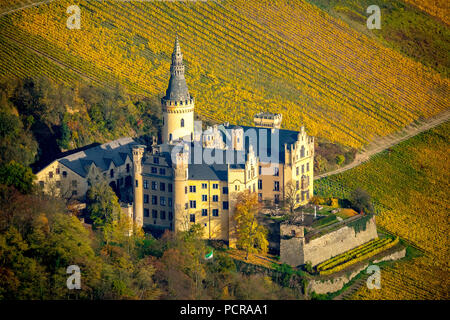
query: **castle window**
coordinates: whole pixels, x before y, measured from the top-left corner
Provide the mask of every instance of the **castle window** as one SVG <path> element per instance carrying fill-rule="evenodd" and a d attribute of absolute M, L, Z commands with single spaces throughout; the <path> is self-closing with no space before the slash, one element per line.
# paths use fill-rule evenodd
<path fill-rule="evenodd" d="M 274 167 L 274 176 L 279 176 L 279 168 L 278 167 Z"/>
<path fill-rule="evenodd" d="M 194 200 L 190 200 L 189 204 L 190 202 L 190 208 L 196 208 L 196 201 Z"/>
<path fill-rule="evenodd" d="M 262 200 L 262 193 L 258 193 L 258 201 L 261 202 Z"/>
<path fill-rule="evenodd" d="M 149 203 L 149 195 L 148 194 L 144 194 L 144 203 Z"/>
<path fill-rule="evenodd" d="M 112 168 L 110 171 L 110 177 L 113 178 L 114 178 L 114 171 Z"/>
<path fill-rule="evenodd" d="M 229 209 L 229 205 L 228 201 L 223 201 L 223 208 L 224 210 L 228 210 Z"/>
<path fill-rule="evenodd" d="M 166 218 L 166 212 L 164 211 L 160 211 L 160 218 L 161 220 L 165 220 Z"/>
<path fill-rule="evenodd" d="M 185 203 L 185 209 L 188 209 L 188 203 Z"/>
<path fill-rule="evenodd" d="M 159 158 L 157 157 L 153 157 L 153 163 L 155 164 L 159 164 Z"/>
<path fill-rule="evenodd" d="M 212 210 L 212 214 L 214 217 L 218 217 L 219 215 L 219 210 L 218 209 L 214 209 Z"/>
<path fill-rule="evenodd" d="M 274 196 L 274 200 L 275 204 L 278 204 L 280 200 L 279 195 L 280 194 L 275 194 Z"/>
<path fill-rule="evenodd" d="M 302 159 L 305 155 L 305 150 L 304 146 L 302 146 L 300 152 L 300 156 Z"/>
<path fill-rule="evenodd" d="M 189 186 L 189 192 L 194 193 L 196 192 L 196 186 Z"/>
<path fill-rule="evenodd" d="M 296 190 L 299 190 L 299 181 L 296 181 Z"/>
<path fill-rule="evenodd" d="M 58 168 L 56 168 L 56 174 L 59 175 L 60 173 L 60 169 Z"/>
<path fill-rule="evenodd" d="M 168 212 L 168 220 L 171 220 L 169 221 L 173 220 L 173 213 L 172 212 Z"/>
<path fill-rule="evenodd" d="M 213 189 L 218 189 L 218 184 L 213 184 Z"/>
<path fill-rule="evenodd" d="M 63 171 L 63 178 L 66 178 L 67 176 L 67 172 L 65 171 Z"/>
<path fill-rule="evenodd" d="M 173 206 L 172 198 L 168 198 L 168 206 L 171 207 Z"/>
<path fill-rule="evenodd" d="M 260 176 L 262 172 L 262 168 L 260 165 L 259 167 L 259 174 Z"/>
<path fill-rule="evenodd" d="M 44 181 L 39 181 L 40 187 L 42 187 L 43 189 L 44 185 Z"/>
<path fill-rule="evenodd" d="M 152 196 L 152 203 L 153 205 L 157 205 L 157 196 L 153 195 Z"/>
<path fill-rule="evenodd" d="M 130 166 L 127 162 L 126 167 L 126 171 L 128 174 L 130 170 Z"/>
<path fill-rule="evenodd" d="M 218 195 L 213 195 L 213 202 L 218 202 Z"/>
<path fill-rule="evenodd" d="M 262 190 L 262 180 L 258 180 L 258 189 L 261 190 Z"/>
<path fill-rule="evenodd" d="M 152 182 L 152 190 L 157 190 L 157 182 L 153 181 Z"/>
<path fill-rule="evenodd" d="M 172 141 L 172 134 L 169 134 L 169 141 Z"/>
<path fill-rule="evenodd" d="M 156 219 L 157 217 L 157 210 L 152 210 L 152 218 Z"/>
<path fill-rule="evenodd" d="M 165 191 L 165 183 L 161 182 L 160 185 L 160 189 L 161 191 Z"/>
<path fill-rule="evenodd" d="M 165 173 L 165 168 L 160 168 L 159 171 L 160 176 L 161 175 L 165 175 L 166 171 Z"/>
<path fill-rule="evenodd" d="M 307 163 L 306 166 L 306 171 L 309 172 L 309 163 Z"/>
<path fill-rule="evenodd" d="M 146 209 L 145 207 L 144 212 L 144 217 L 149 217 L 149 209 Z"/>
<path fill-rule="evenodd" d="M 296 174 L 298 177 L 299 173 L 299 167 L 296 167 Z"/>
<path fill-rule="evenodd" d="M 203 202 L 207 201 L 207 195 L 202 195 L 202 201 L 205 201 Z"/>
<path fill-rule="evenodd" d="M 72 193 L 73 196 L 76 196 L 77 194 L 77 190 L 73 190 Z"/>
<path fill-rule="evenodd" d="M 155 167 L 151 167 L 151 173 L 153 174 L 157 174 L 157 168 Z"/>
<path fill-rule="evenodd" d="M 144 180 L 143 183 L 143 187 L 144 189 L 148 189 L 148 180 Z"/>
<path fill-rule="evenodd" d="M 181 127 L 184 127 L 184 119 L 181 119 Z"/>
<path fill-rule="evenodd" d="M 304 172 L 304 165 L 302 165 L 302 175 Z"/>
<path fill-rule="evenodd" d="M 207 184 L 206 183 L 202 183 L 202 189 L 207 189 Z"/>
<path fill-rule="evenodd" d="M 274 181 L 274 191 L 279 191 L 279 181 Z"/>
<path fill-rule="evenodd" d="M 160 204 L 161 206 L 165 206 L 166 204 L 165 197 L 161 196 L 160 199 Z"/>
<path fill-rule="evenodd" d="M 170 182 L 168 185 L 168 192 L 173 192 L 173 186 Z"/>
<path fill-rule="evenodd" d="M 138 185 L 138 180 L 135 180 L 135 186 L 137 189 Z"/>
<path fill-rule="evenodd" d="M 195 214 L 190 214 L 190 222 L 196 223 L 195 222 Z"/>
<path fill-rule="evenodd" d="M 53 172 L 49 172 L 49 178 L 53 178 Z"/>
<path fill-rule="evenodd" d="M 228 194 L 228 187 L 223 187 L 223 194 Z"/>
<path fill-rule="evenodd" d="M 77 181 L 76 180 L 72 180 L 72 186 L 73 188 L 77 188 Z"/>

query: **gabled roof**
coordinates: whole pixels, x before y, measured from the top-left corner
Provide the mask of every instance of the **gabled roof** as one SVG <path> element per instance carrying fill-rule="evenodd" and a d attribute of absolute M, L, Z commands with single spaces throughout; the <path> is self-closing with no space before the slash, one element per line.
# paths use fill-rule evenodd
<path fill-rule="evenodd" d="M 93 164 L 102 171 L 108 170 L 112 162 L 116 167 L 124 164 L 128 155 L 132 159 L 132 146 L 139 144 L 130 137 L 125 137 L 91 148 L 57 159 L 58 163 L 59 162 L 73 171 L 83 177 L 87 176 L 89 167 Z"/>

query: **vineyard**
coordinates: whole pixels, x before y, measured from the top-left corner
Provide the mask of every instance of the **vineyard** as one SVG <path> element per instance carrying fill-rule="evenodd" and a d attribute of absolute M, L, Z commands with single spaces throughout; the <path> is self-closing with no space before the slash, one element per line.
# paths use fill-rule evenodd
<path fill-rule="evenodd" d="M 375 239 L 369 242 L 332 258 L 318 265 L 316 268 L 320 275 L 328 275 L 337 272 L 346 268 L 358 262 L 362 261 L 371 257 L 396 245 L 399 241 L 398 237 L 394 239 L 390 238 L 381 238 Z"/>
<path fill-rule="evenodd" d="M 114 2 L 80 1 L 82 30 L 70 30 L 66 28 L 66 9 L 72 2 L 60 0 L 14 12 L 0 17 L 1 71 L 2 78 L 45 75 L 55 80 L 71 83 L 76 80 L 112 87 L 120 81 L 131 93 L 153 97 L 161 96 L 167 86 L 170 58 L 175 32 L 178 32 L 186 64 L 188 85 L 196 100 L 196 111 L 201 118 L 224 122 L 250 124 L 254 113 L 265 110 L 284 113 L 284 127 L 297 130 L 304 123 L 310 135 L 318 135 L 354 147 L 361 147 L 374 138 L 392 133 L 412 122 L 434 115 L 448 108 L 449 79 L 359 33 L 304 0 L 294 4 L 290 1 L 242 1 L 172 2 Z"/>
<path fill-rule="evenodd" d="M 442 20 L 448 25 L 450 25 L 449 15 L 450 13 L 450 8 L 447 0 L 405 0 L 405 1 L 425 11 L 431 15 L 436 17 Z"/>
<path fill-rule="evenodd" d="M 425 252 L 424 256 L 408 262 L 398 262 L 393 266 L 382 270 L 382 290 L 369 290 L 362 288 L 353 298 L 364 299 L 448 299 L 449 275 L 448 248 L 448 214 L 450 203 L 448 192 L 450 177 L 449 173 L 448 150 L 450 123 L 448 122 L 408 140 L 374 157 L 369 161 L 343 173 L 315 181 L 317 190 L 331 193 L 335 190 L 342 195 L 349 190 L 359 187 L 365 188 L 382 207 L 376 218 L 377 224 L 394 234 L 407 240 Z"/>

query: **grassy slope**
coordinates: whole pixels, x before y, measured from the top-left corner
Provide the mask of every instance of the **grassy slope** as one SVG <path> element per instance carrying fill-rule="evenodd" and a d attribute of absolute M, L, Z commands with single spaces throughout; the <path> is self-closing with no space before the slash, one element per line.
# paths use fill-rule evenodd
<path fill-rule="evenodd" d="M 392 232 L 411 241 L 419 247 L 426 251 L 426 255 L 407 263 L 398 262 L 394 267 L 382 271 L 382 290 L 370 290 L 363 288 L 357 293 L 356 298 L 385 299 L 425 299 L 448 298 L 449 277 L 448 246 L 448 214 L 450 207 L 450 199 L 448 193 L 450 181 L 450 163 L 448 159 L 448 153 L 450 134 L 450 123 L 448 122 L 436 128 L 421 134 L 400 144 L 392 149 L 374 157 L 370 161 L 344 173 L 320 180 L 314 183 L 336 184 L 351 189 L 362 187 L 370 192 L 376 200 L 385 207 L 377 218 L 377 223 Z"/>
<path fill-rule="evenodd" d="M 163 93 L 167 85 L 170 56 L 175 30 L 178 29 L 187 66 L 188 84 L 197 101 L 196 110 L 201 116 L 219 121 L 249 124 L 255 112 L 266 109 L 283 113 L 285 128 L 296 129 L 303 123 L 309 132 L 358 148 L 376 136 L 382 136 L 397 130 L 414 120 L 433 115 L 448 107 L 449 80 L 367 37 L 305 2 L 279 1 L 232 1 L 184 3 L 174 2 L 79 2 L 82 9 L 82 30 L 69 30 L 65 28 L 66 8 L 72 2 L 63 0 L 0 17 L 0 69 L 4 78 L 16 76 L 47 74 L 51 77 L 70 83 L 75 78 L 111 86 L 118 80 L 134 92 L 154 97 Z M 47 60 L 48 67 L 42 64 L 43 59 Z M 26 57 L 17 56 L 16 51 Z"/>

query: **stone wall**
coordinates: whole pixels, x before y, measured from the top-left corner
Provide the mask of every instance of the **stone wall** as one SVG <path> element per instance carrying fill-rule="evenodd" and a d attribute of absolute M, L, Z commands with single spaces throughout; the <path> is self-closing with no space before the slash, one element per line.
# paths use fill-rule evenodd
<path fill-rule="evenodd" d="M 357 233 L 355 231 L 352 227 L 345 226 L 335 231 L 328 233 L 321 237 L 312 240 L 308 243 L 304 244 L 303 251 L 305 264 L 308 260 L 314 266 L 326 260 L 344 252 L 352 249 L 369 241 L 378 237 L 374 218 L 371 218 L 366 225 L 366 229 L 362 230 Z"/>
<path fill-rule="evenodd" d="M 368 267 L 368 264 L 365 264 L 359 268 L 355 270 L 349 275 L 344 275 L 330 279 L 325 281 L 315 280 L 310 281 L 308 285 L 308 292 L 314 292 L 318 294 L 323 294 L 335 292 L 341 290 L 345 284 L 346 284 L 357 275 Z"/>
<path fill-rule="evenodd" d="M 280 261 L 291 265 L 296 266 L 310 262 L 314 266 L 326 260 L 344 252 L 352 249 L 369 241 L 378 237 L 376 228 L 375 219 L 371 218 L 366 225 L 366 229 L 357 232 L 351 227 L 345 226 L 322 236 L 318 238 L 313 239 L 306 243 L 304 237 L 299 237 L 297 232 L 295 236 L 283 236 L 283 230 L 281 230 L 280 247 Z"/>

